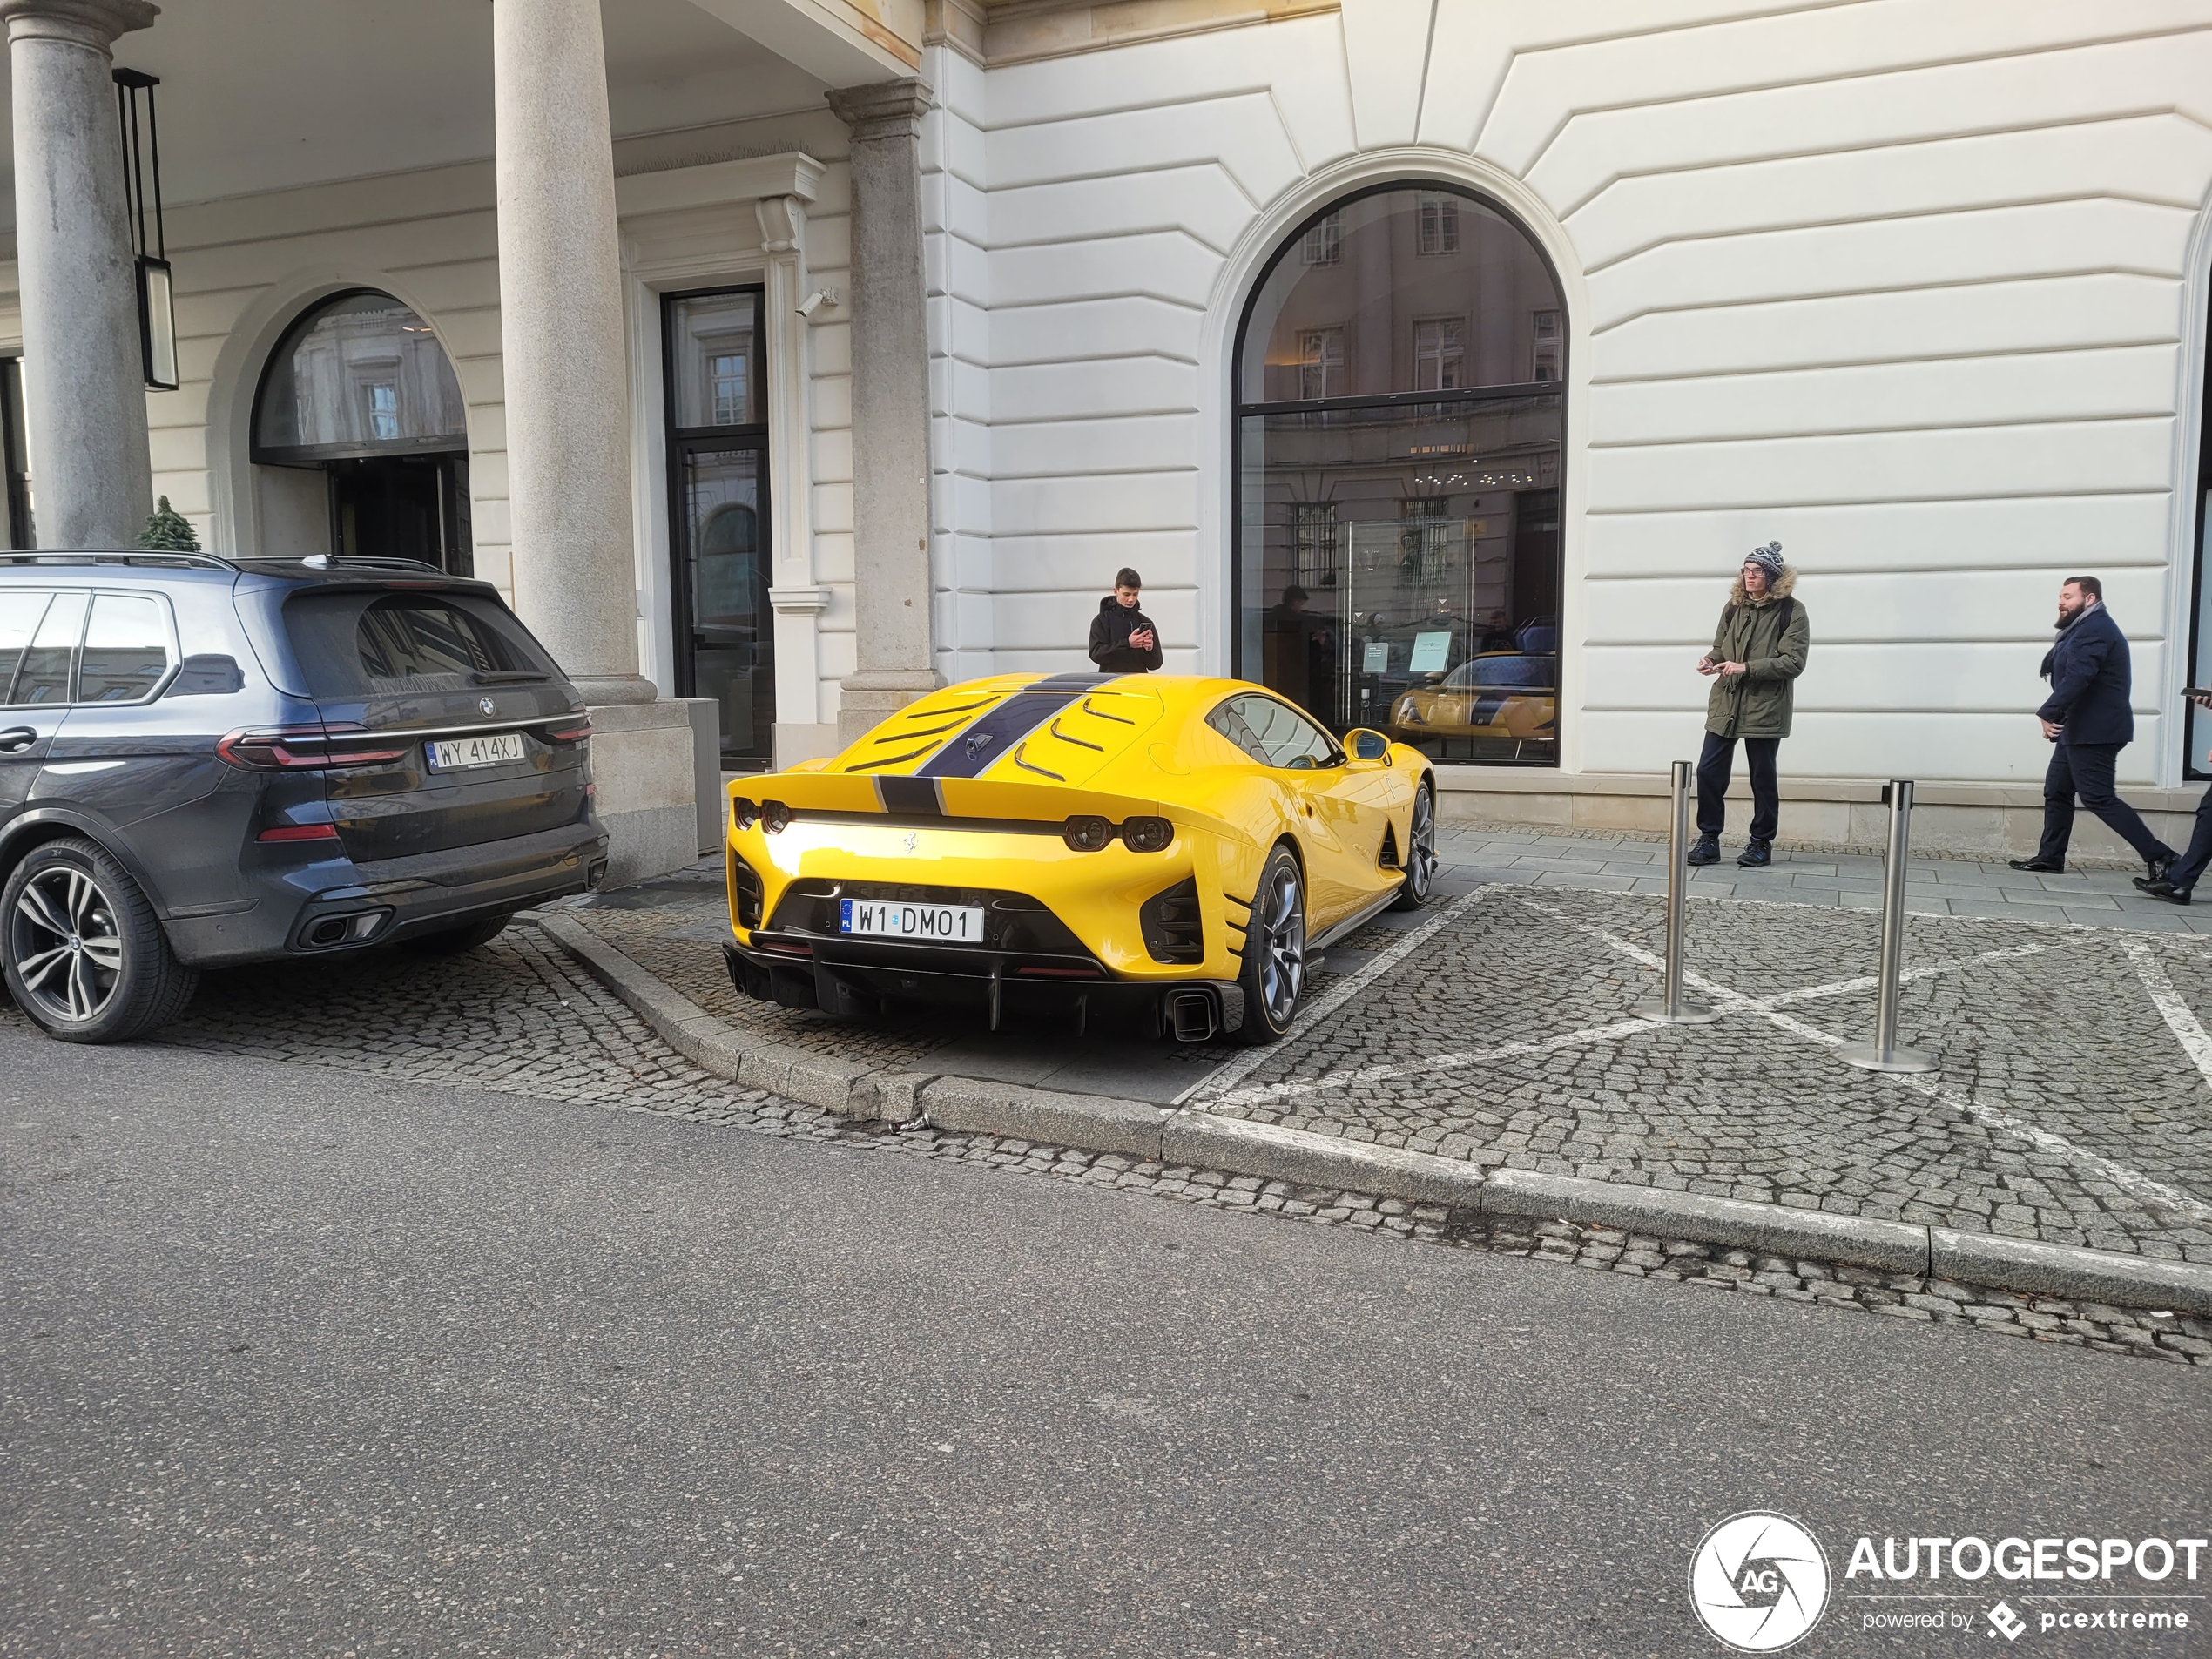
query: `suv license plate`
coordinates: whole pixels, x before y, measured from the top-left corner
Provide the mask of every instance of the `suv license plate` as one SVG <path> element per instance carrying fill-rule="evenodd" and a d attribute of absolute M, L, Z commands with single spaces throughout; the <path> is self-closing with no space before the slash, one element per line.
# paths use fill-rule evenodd
<path fill-rule="evenodd" d="M 518 732 L 432 742 L 427 745 L 430 769 L 438 772 L 514 762 L 525 759 L 524 739 Z"/>
<path fill-rule="evenodd" d="M 939 906 L 901 901 L 878 901 L 846 899 L 840 900 L 840 931 L 844 934 L 980 944 L 983 939 L 983 907 L 979 906 Z"/>

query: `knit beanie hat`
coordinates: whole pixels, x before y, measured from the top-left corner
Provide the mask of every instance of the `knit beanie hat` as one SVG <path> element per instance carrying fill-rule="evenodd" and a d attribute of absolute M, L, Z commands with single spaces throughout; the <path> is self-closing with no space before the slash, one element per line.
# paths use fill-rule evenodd
<path fill-rule="evenodd" d="M 1753 550 L 1746 556 L 1744 563 L 1758 564 L 1766 573 L 1770 582 L 1779 578 L 1784 569 L 1781 543 L 1777 541 Z"/>

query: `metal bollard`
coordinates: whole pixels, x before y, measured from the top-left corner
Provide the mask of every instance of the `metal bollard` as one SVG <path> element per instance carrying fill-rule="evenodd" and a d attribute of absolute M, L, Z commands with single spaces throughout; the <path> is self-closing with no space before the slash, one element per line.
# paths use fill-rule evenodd
<path fill-rule="evenodd" d="M 1686 859 L 1689 844 L 1690 762 L 1676 760 L 1672 766 L 1673 808 L 1669 840 L 1669 867 L 1666 911 L 1664 996 L 1639 1001 L 1631 1010 L 1637 1017 L 1671 1023 L 1710 1023 L 1718 1020 L 1719 1013 L 1710 1005 L 1683 998 L 1684 913 L 1688 875 Z"/>
<path fill-rule="evenodd" d="M 1844 1062 L 1870 1070 L 1896 1073 L 1919 1073 L 1938 1069 L 1938 1058 L 1927 1052 L 1896 1045 L 1897 1005 L 1900 985 L 1910 815 L 1914 786 L 1912 781 L 1898 779 L 1886 785 L 1883 794 L 1891 809 L 1880 947 L 1876 1037 L 1872 1042 L 1847 1045 L 1838 1051 Z"/>

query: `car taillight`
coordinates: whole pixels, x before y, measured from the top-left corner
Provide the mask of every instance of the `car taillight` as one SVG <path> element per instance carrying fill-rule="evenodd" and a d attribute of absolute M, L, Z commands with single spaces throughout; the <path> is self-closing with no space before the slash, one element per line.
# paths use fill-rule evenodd
<path fill-rule="evenodd" d="M 376 740 L 367 734 L 343 727 L 295 726 L 233 732 L 215 745 L 215 754 L 227 763 L 245 770 L 282 771 L 340 768 L 388 763 L 406 757 L 408 747 L 361 747 Z"/>
<path fill-rule="evenodd" d="M 732 796 L 731 805 L 732 821 L 736 829 L 742 831 L 750 829 L 759 818 L 759 810 L 756 803 L 745 796 Z"/>
<path fill-rule="evenodd" d="M 792 820 L 791 810 L 780 801 L 770 800 L 763 803 L 760 811 L 760 822 L 768 833 L 779 833 L 788 826 Z"/>
<path fill-rule="evenodd" d="M 1151 853 L 1165 850 L 1174 840 L 1174 827 L 1170 820 L 1155 817 L 1131 817 L 1125 821 L 1122 828 L 1122 835 L 1125 845 L 1130 850 L 1141 853 Z"/>
<path fill-rule="evenodd" d="M 547 731 L 543 735 L 546 741 L 559 743 L 569 743 L 583 741 L 591 737 L 593 729 L 589 721 L 585 720 L 570 726 Z"/>
<path fill-rule="evenodd" d="M 1105 818 L 1091 815 L 1076 815 L 1069 818 L 1063 826 L 1063 840 L 1071 850 L 1084 852 L 1101 850 L 1111 843 L 1114 828 Z"/>

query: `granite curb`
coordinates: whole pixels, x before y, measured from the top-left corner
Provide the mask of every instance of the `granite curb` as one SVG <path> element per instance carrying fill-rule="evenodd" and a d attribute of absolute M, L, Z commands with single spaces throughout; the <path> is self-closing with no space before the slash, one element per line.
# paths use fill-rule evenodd
<path fill-rule="evenodd" d="M 1510 1168 L 1504 1168 L 1136 1101 L 1034 1089 L 995 1081 L 868 1066 L 745 1037 L 573 919 L 553 912 L 524 913 L 516 920 L 533 923 L 689 1061 L 708 1073 L 858 1120 L 906 1123 L 922 1118 L 939 1130 L 982 1135 L 1494 1214 L 1566 1221 L 1796 1258 L 2122 1305 L 2212 1315 L 2212 1269 L 2177 1261 Z"/>

